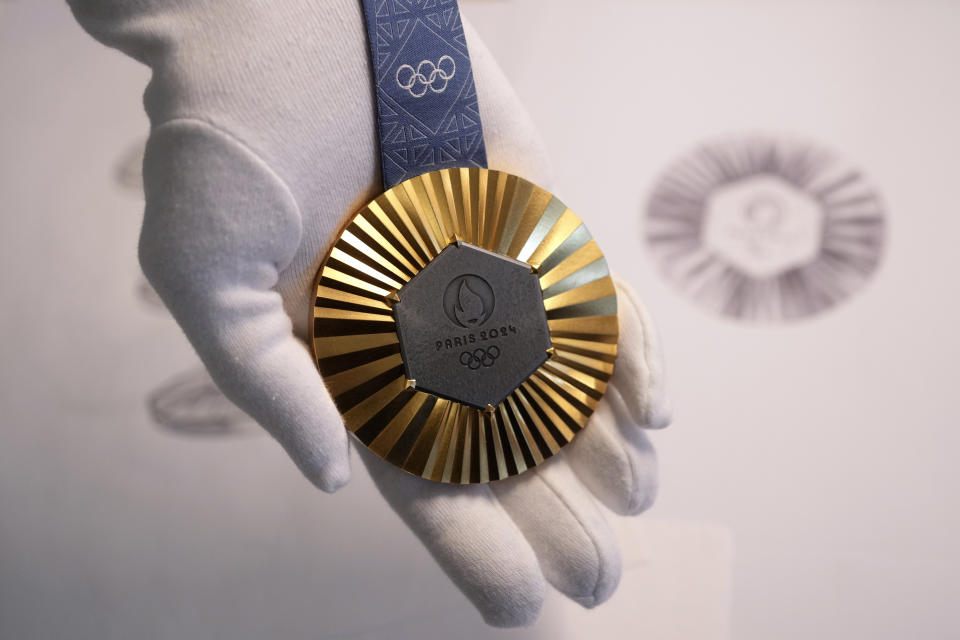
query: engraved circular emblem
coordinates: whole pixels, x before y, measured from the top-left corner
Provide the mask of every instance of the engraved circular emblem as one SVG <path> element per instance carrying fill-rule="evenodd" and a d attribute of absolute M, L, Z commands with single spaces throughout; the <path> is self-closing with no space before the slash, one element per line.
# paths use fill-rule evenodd
<path fill-rule="evenodd" d="M 578 217 L 550 193 L 514 175 L 476 167 L 429 172 L 393 187 L 360 210 L 346 224 L 316 276 L 312 347 L 319 370 L 348 428 L 371 451 L 409 473 L 432 480 L 451 483 L 481 483 L 519 474 L 559 452 L 585 425 L 604 393 L 615 366 L 618 334 L 616 296 L 604 256 Z"/>
<path fill-rule="evenodd" d="M 453 324 L 463 328 L 470 328 L 479 327 L 487 321 L 494 309 L 495 297 L 491 286 L 482 278 L 474 274 L 466 274 L 454 278 L 447 286 L 442 299 L 444 311 L 449 319 Z"/>

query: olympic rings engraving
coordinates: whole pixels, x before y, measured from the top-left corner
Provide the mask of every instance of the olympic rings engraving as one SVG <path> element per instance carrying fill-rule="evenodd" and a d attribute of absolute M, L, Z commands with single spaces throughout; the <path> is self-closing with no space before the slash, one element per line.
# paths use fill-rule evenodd
<path fill-rule="evenodd" d="M 459 362 L 470 369 L 475 370 L 481 367 L 489 367 L 493 365 L 500 354 L 500 350 L 497 346 L 493 345 L 488 348 L 478 348 L 471 351 L 462 351 L 459 357 Z"/>
<path fill-rule="evenodd" d="M 423 97 L 429 90 L 435 93 L 443 93 L 446 89 L 449 81 L 456 75 L 456 65 L 454 59 L 448 55 L 442 55 L 436 64 L 429 60 L 424 60 L 419 63 L 416 68 L 408 64 L 403 64 L 397 69 L 396 76 L 397 85 L 408 92 L 415 98 Z"/>

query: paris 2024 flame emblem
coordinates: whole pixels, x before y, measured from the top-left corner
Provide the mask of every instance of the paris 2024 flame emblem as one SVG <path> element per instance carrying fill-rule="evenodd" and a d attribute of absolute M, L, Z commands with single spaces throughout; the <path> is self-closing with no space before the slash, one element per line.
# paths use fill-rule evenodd
<path fill-rule="evenodd" d="M 482 278 L 473 274 L 465 274 L 453 279 L 446 287 L 443 298 L 443 306 L 446 316 L 454 325 L 468 329 L 476 328 L 484 324 L 490 317 L 494 309 L 495 299 L 491 286 Z"/>

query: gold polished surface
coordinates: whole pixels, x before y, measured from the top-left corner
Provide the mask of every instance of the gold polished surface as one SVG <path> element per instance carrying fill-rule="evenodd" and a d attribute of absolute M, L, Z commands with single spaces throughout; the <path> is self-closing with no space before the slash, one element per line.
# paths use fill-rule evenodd
<path fill-rule="evenodd" d="M 373 200 L 347 223 L 316 276 L 312 344 L 315 360 L 349 430 L 375 454 L 414 475 L 446 483 L 481 483 L 517 475 L 554 455 L 584 427 L 604 393 L 616 360 L 618 332 L 615 291 L 603 255 L 578 217 L 549 192 L 517 176 L 494 170 L 464 168 L 438 170 L 403 182 Z M 481 410 L 422 391 L 406 377 L 392 307 L 399 290 L 450 243 L 466 242 L 527 263 L 539 277 L 552 345 L 549 358 L 498 406 Z"/>

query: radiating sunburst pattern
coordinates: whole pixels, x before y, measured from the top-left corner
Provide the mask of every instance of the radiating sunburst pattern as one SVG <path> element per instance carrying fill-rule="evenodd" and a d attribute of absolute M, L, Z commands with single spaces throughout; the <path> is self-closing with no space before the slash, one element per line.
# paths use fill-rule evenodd
<path fill-rule="evenodd" d="M 647 211 L 647 242 L 666 276 L 703 304 L 728 316 L 752 320 L 788 320 L 816 314 L 844 300 L 866 282 L 880 263 L 885 235 L 884 212 L 878 196 L 858 171 L 816 146 L 770 137 L 747 137 L 703 145 L 667 170 L 652 192 Z"/>
<path fill-rule="evenodd" d="M 604 256 L 579 218 L 550 193 L 514 175 L 485 169 L 465 168 L 436 171 L 405 181 L 375 199 L 350 220 L 317 274 L 313 349 L 319 368 L 348 428 L 374 453 L 414 475 L 449 483 L 485 482 L 519 474 L 555 454 L 582 429 L 604 393 L 615 365 L 618 331 L 615 292 Z M 461 240 L 527 263 L 539 276 L 552 344 L 552 356 L 497 406 L 481 410 L 416 389 L 406 376 L 392 308 L 396 293 L 448 245 Z"/>

